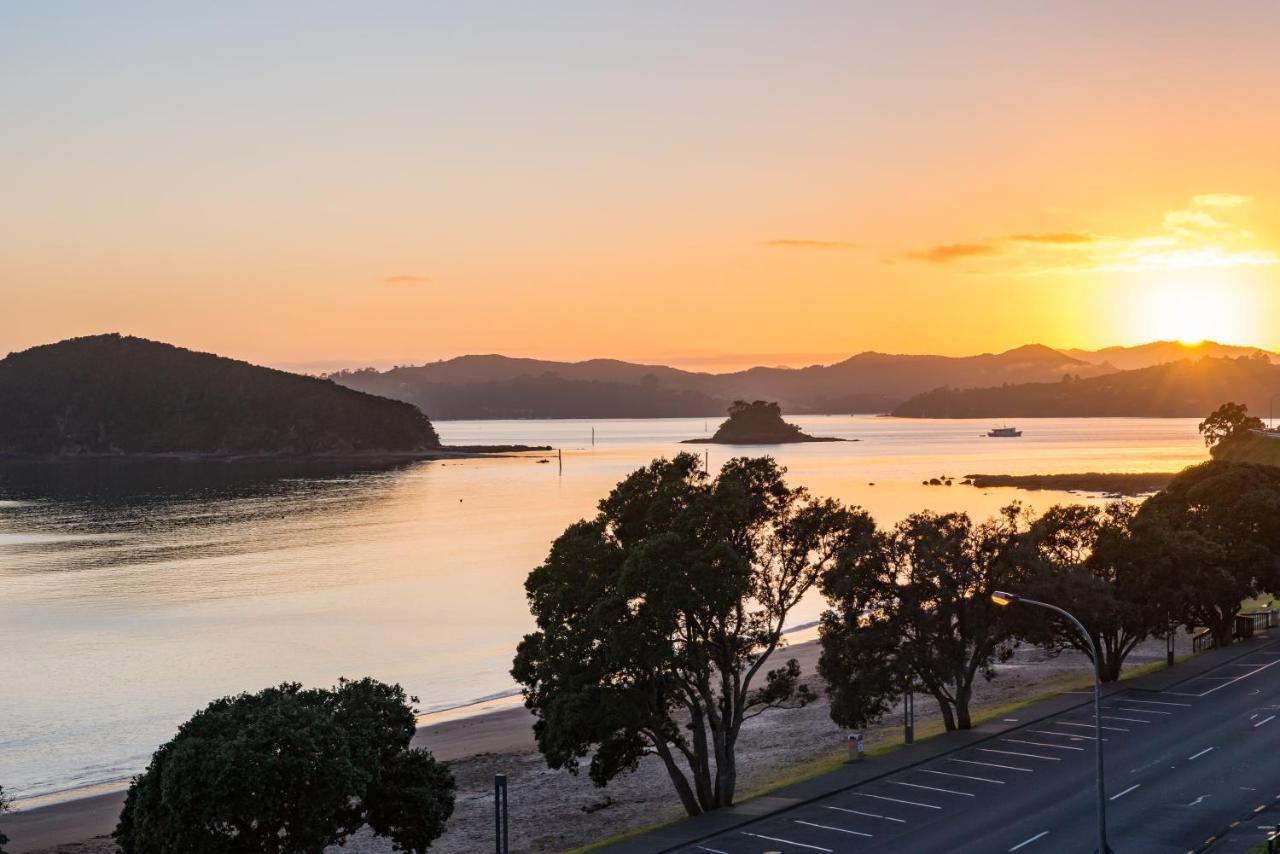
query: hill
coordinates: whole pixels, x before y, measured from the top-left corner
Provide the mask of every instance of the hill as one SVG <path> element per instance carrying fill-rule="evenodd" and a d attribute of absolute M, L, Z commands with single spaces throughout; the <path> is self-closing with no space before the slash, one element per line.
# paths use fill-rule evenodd
<path fill-rule="evenodd" d="M 139 338 L 111 334 L 73 339 L 14 353 L 0 361 L 0 456 L 60 456 L 154 454 L 228 455 L 336 455 L 381 452 L 411 453 L 440 447 L 438 438 L 428 419 L 412 405 L 350 390 L 327 380 L 297 375 Z"/>
<path fill-rule="evenodd" d="M 1250 434 L 1219 443 L 1210 450 L 1213 459 L 1261 464 L 1280 467 L 1280 439 L 1254 434 Z"/>
<path fill-rule="evenodd" d="M 732 400 L 776 400 L 784 411 L 802 413 L 882 413 L 916 394 L 944 385 L 964 387 L 1057 380 L 1064 375 L 1095 376 L 1111 371 L 1035 344 L 1000 353 L 963 357 L 900 355 L 866 352 L 837 363 L 795 369 L 763 367 L 723 374 L 684 371 L 674 368 L 601 359 L 568 363 L 490 355 L 461 357 L 422 366 L 339 372 L 329 378 L 353 388 L 411 402 L 438 418 L 705 416 L 724 412 Z"/>
<path fill-rule="evenodd" d="M 1246 403 L 1251 411 L 1266 416 L 1271 396 L 1280 390 L 1280 368 L 1263 356 L 1254 357 L 1188 360 L 1085 379 L 1065 378 L 1057 383 L 1031 383 L 971 389 L 941 388 L 917 396 L 895 408 L 892 414 L 905 417 L 980 418 L 1109 416 L 1201 417 L 1226 399 Z"/>
<path fill-rule="evenodd" d="M 1188 359 L 1211 358 L 1236 358 L 1261 354 L 1273 362 L 1280 361 L 1280 355 L 1253 347 L 1230 345 L 1207 341 L 1191 344 L 1175 341 L 1159 341 L 1131 347 L 1109 347 L 1094 351 L 1075 349 L 1061 350 L 1065 355 L 1093 364 L 1110 367 L 1119 370 L 1133 370 Z"/>
<path fill-rule="evenodd" d="M 684 440 L 686 444 L 784 444 L 808 442 L 832 442 L 845 440 L 836 438 L 811 436 L 802 432 L 798 426 L 787 422 L 783 419 L 781 409 L 777 403 L 758 400 L 750 403 L 739 399 L 729 409 L 729 417 L 719 426 L 713 437 Z"/>

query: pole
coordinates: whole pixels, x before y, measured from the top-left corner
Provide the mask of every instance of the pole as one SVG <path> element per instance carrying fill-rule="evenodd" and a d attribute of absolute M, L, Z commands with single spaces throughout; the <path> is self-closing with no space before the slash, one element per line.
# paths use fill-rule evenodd
<path fill-rule="evenodd" d="M 508 854 L 509 847 L 508 826 L 507 791 L 507 777 L 503 774 L 497 774 L 494 779 L 495 791 L 495 826 L 496 854 Z"/>
<path fill-rule="evenodd" d="M 558 449 L 558 470 L 559 474 L 563 474 L 563 460 L 562 449 Z"/>
<path fill-rule="evenodd" d="M 909 745 L 913 744 L 914 738 L 914 697 L 911 684 L 909 682 L 904 697 L 904 744 Z"/>
<path fill-rule="evenodd" d="M 1167 666 L 1170 667 L 1174 666 L 1174 637 L 1175 625 L 1171 616 L 1168 622 L 1168 630 L 1166 635 L 1167 647 Z"/>
<path fill-rule="evenodd" d="M 1070 613 L 1054 605 L 1020 596 L 1016 601 L 1046 608 L 1064 617 L 1072 623 L 1084 638 L 1089 648 L 1094 665 L 1095 685 L 1094 697 L 1097 792 L 1098 799 L 1097 808 L 1099 854 L 1111 854 L 1106 839 L 1106 801 L 1104 779 L 1103 741 L 1101 725 L 1101 664 L 1094 641 L 1082 624 Z"/>

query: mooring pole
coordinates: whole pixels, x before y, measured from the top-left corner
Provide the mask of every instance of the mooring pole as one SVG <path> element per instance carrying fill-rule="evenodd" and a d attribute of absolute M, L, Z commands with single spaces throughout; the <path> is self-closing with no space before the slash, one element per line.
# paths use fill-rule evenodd
<path fill-rule="evenodd" d="M 508 854 L 509 848 L 508 826 L 507 777 L 503 774 L 497 774 L 494 779 L 495 789 L 495 826 L 496 854 Z"/>
<path fill-rule="evenodd" d="M 562 449 L 557 449 L 558 453 L 558 473 L 561 474 L 563 473 L 563 458 Z"/>

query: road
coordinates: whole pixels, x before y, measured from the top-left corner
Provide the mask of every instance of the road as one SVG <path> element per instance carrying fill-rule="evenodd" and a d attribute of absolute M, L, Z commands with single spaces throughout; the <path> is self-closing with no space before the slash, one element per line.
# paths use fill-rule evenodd
<path fill-rule="evenodd" d="M 842 854 L 846 852 L 914 852 L 1052 854 L 1079 854 L 1096 850 L 1095 721 L 1091 702 L 1070 711 L 1008 731 L 991 739 L 680 849 L 683 854 Z M 1279 640 L 1162 692 L 1126 689 L 1104 699 L 1101 724 L 1105 750 L 1109 844 L 1117 854 L 1200 851 L 1226 827 L 1280 798 L 1280 649 Z"/>

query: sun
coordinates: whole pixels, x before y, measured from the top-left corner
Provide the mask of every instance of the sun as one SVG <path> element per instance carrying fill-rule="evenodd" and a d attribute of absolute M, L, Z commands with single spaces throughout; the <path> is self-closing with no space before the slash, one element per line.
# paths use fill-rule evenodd
<path fill-rule="evenodd" d="M 1146 290 L 1139 308 L 1140 325 L 1147 340 L 1174 340 L 1187 344 L 1197 344 L 1209 340 L 1226 343 L 1238 343 L 1244 341 L 1247 324 L 1237 290 L 1212 277 L 1198 281 L 1184 279 L 1164 282 Z"/>

